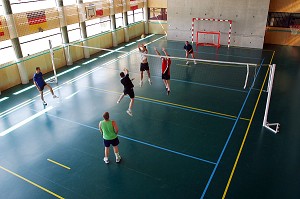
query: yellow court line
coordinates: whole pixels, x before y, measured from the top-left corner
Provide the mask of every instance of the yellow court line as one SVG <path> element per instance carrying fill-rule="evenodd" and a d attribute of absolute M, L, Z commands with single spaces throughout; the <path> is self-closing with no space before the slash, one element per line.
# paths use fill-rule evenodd
<path fill-rule="evenodd" d="M 57 194 L 37 184 L 29 180 L 24 177 L 20 176 L 20 175 L 13 172 L 1 166 L 0 165 L 0 169 L 1 169 L 21 179 L 40 189 L 41 189 L 46 192 L 60 199 L 65 199 L 61 196 L 60 196 Z"/>
<path fill-rule="evenodd" d="M 172 105 L 178 107 L 194 110 L 200 111 L 202 112 L 209 113 L 221 116 L 223 116 L 235 119 L 238 117 L 231 115 L 223 113 L 212 111 L 207 110 L 199 108 L 192 107 L 184 105 L 169 102 L 153 99 L 140 96 L 135 96 L 136 98 L 143 99 L 150 101 L 157 102 L 164 104 Z M 101 91 L 109 92 L 118 94 L 122 94 L 123 93 L 108 90 L 96 88 L 91 87 L 87 87 L 89 88 Z M 251 119 L 245 118 L 239 118 L 242 120 L 248 121 Z"/>
<path fill-rule="evenodd" d="M 53 163 L 66 169 L 70 170 L 71 168 L 64 165 L 53 160 L 49 159 L 47 159 L 48 161 Z"/>
<path fill-rule="evenodd" d="M 273 52 L 269 65 L 271 65 L 276 52 L 277 51 L 273 51 Z"/>
<path fill-rule="evenodd" d="M 222 199 L 225 199 L 227 193 L 235 171 L 242 151 L 248 134 L 253 120 L 255 114 L 257 109 L 258 103 L 259 103 L 262 92 L 267 79 L 270 68 L 271 67 L 269 67 L 266 74 L 261 88 L 253 111 L 245 134 L 241 145 L 237 156 L 233 167 L 229 178 L 225 189 L 223 194 Z M 270 64 L 272 63 L 273 58 L 272 58 Z M 274 56 L 274 52 L 273 55 L 273 57 Z"/>

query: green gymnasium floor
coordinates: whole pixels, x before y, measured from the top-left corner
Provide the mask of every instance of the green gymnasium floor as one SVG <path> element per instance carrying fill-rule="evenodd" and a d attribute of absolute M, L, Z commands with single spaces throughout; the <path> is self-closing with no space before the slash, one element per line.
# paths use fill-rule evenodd
<path fill-rule="evenodd" d="M 95 55 L 88 60 L 82 60 L 69 67 L 58 70 L 59 84 L 53 86 L 60 99 L 53 99 L 48 94 L 45 98 L 48 103 L 48 107 L 43 107 L 35 88 L 27 89 L 29 85 L 20 85 L 6 91 L 2 92 L 0 106 L 0 155 L 0 198 L 146 198 L 221 198 L 226 192 L 226 198 L 299 198 L 300 169 L 300 136 L 297 127 L 299 123 L 300 72 L 299 68 L 300 48 L 276 46 L 266 46 L 264 50 L 260 50 L 230 47 L 230 49 L 223 47 L 218 50 L 210 47 L 200 47 L 196 58 L 258 64 L 258 67 L 251 67 L 247 88 L 243 89 L 246 70 L 245 66 L 200 63 L 186 66 L 184 61 L 173 59 L 171 71 L 171 95 L 167 97 L 160 75 L 160 60 L 156 58 L 149 58 L 153 83 L 150 87 L 146 81 L 141 89 L 138 84 L 139 55 L 134 52 L 137 44 L 132 41 L 119 50 L 132 53 L 124 54 L 116 52 L 108 54 L 102 53 Z M 103 142 L 98 129 L 98 124 L 104 111 L 110 112 L 111 118 L 117 121 L 120 129 L 120 153 L 123 159 L 120 164 L 115 163 L 111 152 L 109 166 L 103 162 Z M 261 127 L 266 97 L 264 81 L 268 70 L 267 65 L 272 62 L 277 64 L 274 87 L 269 118 L 270 122 L 281 122 L 280 132 L 276 135 Z M 126 98 L 119 104 L 115 104 L 122 89 L 118 72 L 125 66 L 131 71 L 131 77 L 134 77 L 136 99 L 133 110 L 134 116 L 130 117 L 125 113 L 130 99 Z M 166 47 L 171 56 L 183 57 L 182 42 L 168 41 L 161 35 L 151 35 L 141 42 L 147 42 L 150 53 L 154 54 L 153 47 Z M 231 181 L 227 183 L 246 133 L 246 140 Z M 4 135 L 11 127 L 16 129 Z M 249 89 L 254 80 L 253 89 Z"/>

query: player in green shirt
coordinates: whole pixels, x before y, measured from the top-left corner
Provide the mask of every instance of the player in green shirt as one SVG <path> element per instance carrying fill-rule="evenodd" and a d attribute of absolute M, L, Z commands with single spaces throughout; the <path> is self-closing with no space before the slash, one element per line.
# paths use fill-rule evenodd
<path fill-rule="evenodd" d="M 105 150 L 104 162 L 107 164 L 109 163 L 109 158 L 108 160 L 109 155 L 110 145 L 112 145 L 116 158 L 116 162 L 119 163 L 121 159 L 121 157 L 119 153 L 118 146 L 119 142 L 117 134 L 118 134 L 118 127 L 115 121 L 109 119 L 109 113 L 107 112 L 106 111 L 103 115 L 104 120 L 100 121 L 99 125 L 99 129 L 102 135 L 104 140 Z"/>

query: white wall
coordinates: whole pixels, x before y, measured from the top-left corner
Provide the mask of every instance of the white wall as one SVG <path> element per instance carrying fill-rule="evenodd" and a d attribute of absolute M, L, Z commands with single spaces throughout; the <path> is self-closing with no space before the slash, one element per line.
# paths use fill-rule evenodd
<path fill-rule="evenodd" d="M 168 0 L 168 40 L 178 40 L 180 41 L 191 40 L 191 25 L 193 17 L 226 19 L 233 20 L 231 40 L 231 45 L 235 46 L 257 48 L 263 48 L 265 29 L 269 7 L 270 0 Z M 218 24 L 222 22 L 197 22 L 195 27 L 199 30 L 214 31 L 221 31 L 221 45 L 227 45 L 229 25 L 225 27 L 225 24 Z"/>

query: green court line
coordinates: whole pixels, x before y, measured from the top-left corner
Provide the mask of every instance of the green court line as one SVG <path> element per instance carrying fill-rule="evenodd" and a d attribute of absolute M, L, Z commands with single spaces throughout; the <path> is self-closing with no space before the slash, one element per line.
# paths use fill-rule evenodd
<path fill-rule="evenodd" d="M 183 109 L 192 111 L 196 111 L 214 116 L 230 119 L 236 119 L 237 117 L 232 115 L 208 110 L 194 107 L 178 104 L 170 102 L 164 101 L 159 100 L 145 97 L 141 96 L 135 96 L 135 98 L 140 99 L 145 101 L 158 103 L 162 105 L 171 105 L 171 106 Z M 122 94 L 122 93 L 110 90 L 108 90 L 92 87 L 87 87 L 85 88 L 91 89 L 97 91 L 111 93 L 119 95 Z M 251 119 L 245 118 L 240 118 L 240 119 L 245 121 L 249 121 Z"/>

